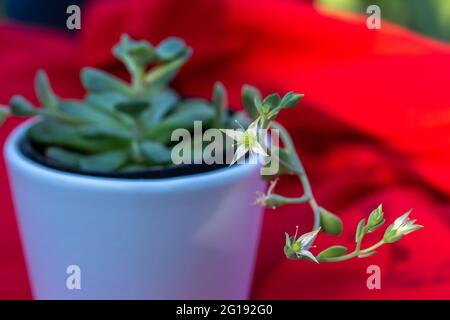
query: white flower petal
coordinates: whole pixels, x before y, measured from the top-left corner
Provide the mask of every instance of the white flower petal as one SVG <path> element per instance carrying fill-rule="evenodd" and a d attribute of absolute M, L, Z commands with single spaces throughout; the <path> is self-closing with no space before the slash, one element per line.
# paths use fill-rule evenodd
<path fill-rule="evenodd" d="M 402 234 L 405 235 L 406 235 L 413 232 L 418 230 L 424 227 L 420 225 L 412 225 L 410 226 L 409 226 L 402 231 Z"/>
<path fill-rule="evenodd" d="M 247 153 L 248 149 L 246 149 L 244 145 L 239 145 L 237 149 L 230 165 L 231 165 L 238 161 Z"/>
<path fill-rule="evenodd" d="M 241 141 L 244 134 L 244 132 L 240 130 L 226 129 L 221 129 L 219 130 L 223 132 L 232 139 L 239 142 Z"/>
<path fill-rule="evenodd" d="M 258 118 L 249 125 L 246 131 L 247 134 L 251 135 L 256 138 L 257 134 L 259 119 L 260 118 Z"/>
<path fill-rule="evenodd" d="M 402 225 L 408 220 L 408 217 L 411 212 L 411 210 L 409 211 L 403 215 L 397 218 L 394 222 L 393 229 L 397 229 Z"/>
<path fill-rule="evenodd" d="M 256 141 L 255 142 L 252 147 L 251 149 L 254 153 L 262 155 L 267 157 L 268 155 L 262 146 Z"/>
<path fill-rule="evenodd" d="M 302 248 L 306 248 L 306 249 L 311 245 L 321 228 L 319 228 L 315 230 L 304 234 L 298 238 L 296 242 L 298 242 L 301 244 Z"/>
<path fill-rule="evenodd" d="M 306 257 L 311 260 L 317 263 L 319 263 L 316 258 L 310 251 L 306 250 L 302 250 L 297 254 L 301 257 Z"/>

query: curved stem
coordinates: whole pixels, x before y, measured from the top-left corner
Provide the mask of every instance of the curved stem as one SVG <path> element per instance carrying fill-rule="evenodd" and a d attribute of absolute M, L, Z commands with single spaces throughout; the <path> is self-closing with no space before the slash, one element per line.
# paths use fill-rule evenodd
<path fill-rule="evenodd" d="M 297 175 L 303 187 L 304 195 L 300 198 L 306 199 L 312 210 L 314 215 L 313 230 L 314 231 L 320 228 L 320 208 L 313 194 L 310 182 L 303 165 L 297 152 L 296 151 L 294 144 L 289 134 L 285 128 L 281 125 L 275 122 L 266 124 L 279 131 L 281 139 L 283 143 L 286 150 L 290 153 L 293 158 L 294 166 L 283 161 L 271 153 L 271 156 L 274 156 L 277 161 L 284 166 L 293 173 Z"/>
<path fill-rule="evenodd" d="M 356 257 L 362 254 L 366 254 L 371 252 L 381 246 L 385 243 L 382 239 L 380 241 L 370 247 L 367 248 L 363 250 L 359 250 L 358 248 L 354 251 L 345 255 L 337 257 L 328 257 L 318 258 L 318 261 L 323 262 L 339 262 L 351 259 Z"/>

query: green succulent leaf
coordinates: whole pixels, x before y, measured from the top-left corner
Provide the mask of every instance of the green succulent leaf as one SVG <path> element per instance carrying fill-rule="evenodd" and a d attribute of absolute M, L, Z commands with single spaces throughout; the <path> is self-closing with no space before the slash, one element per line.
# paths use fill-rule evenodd
<path fill-rule="evenodd" d="M 78 153 L 71 151 L 66 150 L 62 148 L 56 147 L 50 147 L 46 149 L 46 156 L 53 162 L 57 164 L 77 170 L 79 169 L 80 165 L 80 161 L 82 157 L 82 155 Z"/>
<path fill-rule="evenodd" d="M 163 61 L 171 60 L 184 53 L 188 50 L 188 48 L 183 40 L 180 39 L 175 37 L 169 37 L 161 42 L 157 47 L 156 50 L 156 55 L 158 59 L 158 60 Z"/>
<path fill-rule="evenodd" d="M 130 38 L 130 36 L 126 34 L 123 34 L 120 41 L 113 49 L 113 53 L 116 58 L 123 62 L 131 74 L 135 74 L 139 73 L 150 63 L 154 60 L 155 54 L 154 49 L 149 42 L 143 40 L 141 41 L 136 41 Z"/>
<path fill-rule="evenodd" d="M 0 125 L 2 124 L 10 113 L 9 109 L 6 107 L 0 106 Z"/>
<path fill-rule="evenodd" d="M 58 106 L 58 99 L 54 93 L 49 82 L 48 76 L 45 71 L 39 70 L 36 75 L 35 84 L 36 92 L 38 99 L 42 106 L 47 108 L 51 110 L 57 110 Z"/>
<path fill-rule="evenodd" d="M 25 98 L 21 96 L 16 95 L 11 98 L 11 99 L 9 103 L 10 107 L 10 110 L 13 115 L 20 116 L 33 116 L 37 114 L 38 112 L 31 103 Z"/>
<path fill-rule="evenodd" d="M 140 145 L 143 155 L 147 161 L 151 164 L 166 164 L 171 162 L 171 150 L 165 146 L 163 144 L 151 141 L 145 141 Z"/>
<path fill-rule="evenodd" d="M 322 230 L 326 233 L 334 235 L 339 235 L 342 233 L 343 225 L 341 219 L 337 216 L 329 211 L 321 207 L 319 207 L 320 213 L 320 223 Z"/>
<path fill-rule="evenodd" d="M 119 102 L 119 103 L 115 105 L 115 109 L 120 112 L 124 113 L 132 117 L 137 117 L 143 113 L 145 111 L 149 109 L 150 105 L 151 104 L 147 101 L 141 100 L 127 100 L 129 101 Z"/>
<path fill-rule="evenodd" d="M 159 65 L 154 67 L 146 74 L 144 79 L 146 84 L 165 84 L 169 82 L 174 78 L 178 71 L 181 66 L 187 61 L 190 56 L 190 49 L 185 54 L 175 59 Z"/>
<path fill-rule="evenodd" d="M 121 93 L 113 92 L 103 92 L 101 93 L 91 93 L 87 95 L 86 99 L 86 103 L 89 107 L 93 107 L 111 115 L 112 114 L 118 114 L 115 108 L 115 105 L 121 102 L 127 101 L 129 98 Z"/>
<path fill-rule="evenodd" d="M 297 94 L 293 92 L 288 92 L 282 99 L 280 103 L 280 107 L 283 108 L 290 108 L 296 106 L 300 100 L 300 99 L 304 97 L 304 95 L 302 94 Z"/>
<path fill-rule="evenodd" d="M 260 102 L 261 98 L 261 94 L 258 89 L 252 86 L 248 85 L 244 85 L 242 88 L 242 102 L 247 113 L 250 117 L 254 120 L 259 116 L 261 103 Z"/>
<path fill-rule="evenodd" d="M 112 127 L 89 125 L 85 125 L 77 128 L 77 131 L 82 137 L 94 139 L 100 139 L 104 138 L 111 139 L 116 139 L 125 141 L 129 141 L 134 137 L 130 132 L 125 130 Z"/>
<path fill-rule="evenodd" d="M 345 255 L 347 252 L 347 248 L 344 246 L 336 245 L 328 248 L 319 253 L 317 256 L 318 259 L 323 258 L 337 257 Z"/>
<path fill-rule="evenodd" d="M 179 96 L 174 90 L 168 89 L 161 92 L 156 95 L 150 100 L 151 108 L 142 113 L 139 120 L 142 127 L 144 131 L 148 131 L 162 121 L 169 112 L 174 109 L 177 104 L 180 100 Z"/>
<path fill-rule="evenodd" d="M 216 82 L 214 86 L 212 98 L 212 104 L 214 108 L 215 114 L 213 122 L 213 126 L 216 128 L 220 128 L 226 117 L 226 113 L 228 108 L 228 102 L 227 93 L 225 88 L 222 83 Z"/>
<path fill-rule="evenodd" d="M 279 95 L 280 94 L 275 93 L 266 97 L 263 101 L 263 108 L 267 108 L 267 112 L 268 112 L 275 109 L 280 105 L 281 99 Z"/>
<path fill-rule="evenodd" d="M 123 94 L 127 96 L 131 95 L 131 90 L 128 84 L 116 77 L 108 73 L 101 70 L 89 67 L 87 67 L 82 69 L 81 74 L 81 80 L 84 88 L 88 91 L 92 93 L 96 93 L 113 92 Z"/>
<path fill-rule="evenodd" d="M 119 119 L 110 113 L 98 109 L 91 106 L 80 101 L 74 100 L 61 100 L 59 108 L 59 112 L 64 115 L 72 118 L 80 123 L 89 123 L 93 125 L 100 125 L 104 127 L 107 126 L 114 128 L 122 128 L 123 130 L 123 125 Z"/>
<path fill-rule="evenodd" d="M 125 150 L 114 150 L 83 157 L 79 162 L 81 170 L 85 171 L 96 172 L 112 172 L 117 170 L 121 167 L 128 161 L 129 157 L 128 151 L 124 149 Z"/>
<path fill-rule="evenodd" d="M 52 120 L 43 120 L 32 125 L 28 131 L 28 136 L 30 140 L 42 145 L 51 146 L 57 146 L 65 148 L 68 148 L 82 152 L 100 152 L 108 150 L 115 149 L 124 145 L 124 143 L 115 139 L 110 139 L 104 138 L 95 140 L 90 138 L 83 137 L 78 131 L 78 127 Z"/>
<path fill-rule="evenodd" d="M 134 125 L 134 121 L 127 115 L 116 111 L 115 107 L 117 104 L 122 102 L 127 101 L 128 98 L 124 95 L 119 93 L 111 92 L 106 92 L 102 93 L 92 93 L 87 95 L 86 102 L 86 107 L 95 110 L 104 114 L 111 118 L 122 128 L 128 129 Z"/>
<path fill-rule="evenodd" d="M 214 111 L 206 100 L 198 99 L 187 99 L 177 105 L 176 109 L 156 126 L 147 132 L 145 136 L 148 140 L 152 140 L 159 143 L 168 144 L 171 140 L 172 132 L 176 129 L 183 128 L 191 131 L 194 127 L 194 121 L 201 121 L 203 126 L 208 128 L 214 116 Z"/>

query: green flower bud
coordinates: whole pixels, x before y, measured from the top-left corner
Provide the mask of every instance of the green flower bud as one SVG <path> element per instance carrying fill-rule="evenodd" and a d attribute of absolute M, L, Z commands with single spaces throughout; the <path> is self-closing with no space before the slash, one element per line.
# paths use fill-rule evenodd
<path fill-rule="evenodd" d="M 384 242 L 389 243 L 393 243 L 401 239 L 403 236 L 402 234 L 398 234 L 397 230 L 393 228 L 393 224 L 386 229 L 383 239 Z"/>
<path fill-rule="evenodd" d="M 373 210 L 368 219 L 367 227 L 369 232 L 371 232 L 375 230 L 384 224 L 385 220 L 383 217 L 384 215 L 381 203 L 375 210 Z"/>
<path fill-rule="evenodd" d="M 262 206 L 266 208 L 270 208 L 274 209 L 288 203 L 286 198 L 282 196 L 275 194 L 267 194 L 269 195 L 264 195 L 257 199 L 257 203 Z"/>

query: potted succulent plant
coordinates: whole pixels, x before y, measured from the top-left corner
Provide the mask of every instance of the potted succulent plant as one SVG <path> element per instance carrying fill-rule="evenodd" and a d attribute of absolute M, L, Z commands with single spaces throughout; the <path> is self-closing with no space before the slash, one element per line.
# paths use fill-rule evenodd
<path fill-rule="evenodd" d="M 384 222 L 381 206 L 358 225 L 355 250 L 349 254 L 344 246 L 333 246 L 315 256 L 309 250 L 319 231 L 337 235 L 342 232 L 342 223 L 338 217 L 318 205 L 313 195 L 308 178 L 287 131 L 274 120 L 280 111 L 295 106 L 303 95 L 290 92 L 282 97 L 272 94 L 263 99 L 256 88 L 244 86 L 242 95 L 245 112 L 230 112 L 228 108 L 225 89 L 219 82 L 214 87 L 211 102 L 203 99 L 181 97 L 168 84 L 190 56 L 191 50 L 181 39 L 168 38 L 155 47 L 145 41 L 134 41 L 125 34 L 113 50 L 114 55 L 123 62 L 130 74 L 131 84 L 101 70 L 86 68 L 81 71 L 81 80 L 87 92 L 83 101 L 62 99 L 55 95 L 44 72 L 39 70 L 36 77 L 36 92 L 42 108 L 36 108 L 24 97 L 14 96 L 7 107 L 0 107 L 0 122 L 8 115 L 35 117 L 17 128 L 10 136 L 5 146 L 5 153 L 23 245 L 34 294 L 37 299 L 241 299 L 248 297 L 262 214 L 261 206 L 275 208 L 284 204 L 309 203 L 314 214 L 314 230 L 298 237 L 286 235 L 285 253 L 288 258 L 321 261 L 337 261 L 372 255 L 378 246 L 399 240 L 402 236 L 421 227 L 408 220 L 408 213 L 397 219 L 386 231 L 380 242 L 363 250 L 361 243 L 365 234 L 379 228 Z M 277 177 L 284 174 L 298 175 L 305 194 L 297 198 L 284 197 L 273 193 Z M 177 130 L 191 134 L 193 139 L 173 139 Z M 261 176 L 272 181 L 267 192 Z M 236 144 L 218 143 L 223 135 L 224 141 L 235 140 Z M 216 129 L 205 141 L 206 131 Z M 278 144 L 273 137 L 279 137 L 283 144 Z M 255 192 L 261 195 L 255 200 Z"/>

